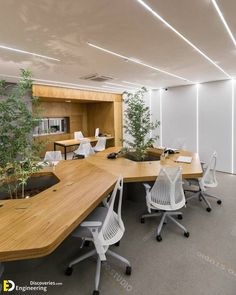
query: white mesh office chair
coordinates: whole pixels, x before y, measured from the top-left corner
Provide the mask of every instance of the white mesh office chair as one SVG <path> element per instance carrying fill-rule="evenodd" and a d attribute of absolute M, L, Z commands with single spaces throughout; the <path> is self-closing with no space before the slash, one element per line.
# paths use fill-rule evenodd
<path fill-rule="evenodd" d="M 81 256 L 69 263 L 69 265 L 65 273 L 67 275 L 71 275 L 73 271 L 72 267 L 76 264 L 93 255 L 97 255 L 97 263 L 95 279 L 95 289 L 93 293 L 94 295 L 98 295 L 100 291 L 98 291 L 100 279 L 101 265 L 101 261 L 106 261 L 106 255 L 109 255 L 117 259 L 127 265 L 126 270 L 126 274 L 129 275 L 131 274 L 131 265 L 129 261 L 123 257 L 109 250 L 109 246 L 118 243 L 121 239 L 123 235 L 125 230 L 123 222 L 121 216 L 122 198 L 123 188 L 123 180 L 120 176 L 116 184 L 108 203 L 108 207 L 97 207 L 80 225 L 71 235 L 78 238 L 82 238 L 82 246 L 85 241 L 91 241 L 94 243 L 95 249 Z M 117 212 L 114 211 L 114 207 L 115 201 L 118 195 L 118 207 Z"/>
<path fill-rule="evenodd" d="M 106 146 L 106 137 L 99 137 L 97 142 L 95 146 L 94 145 L 93 149 L 95 152 L 99 152 L 105 150 Z"/>
<path fill-rule="evenodd" d="M 189 233 L 186 228 L 175 219 L 172 217 L 177 215 L 178 219 L 182 219 L 182 212 L 176 211 L 185 206 L 185 197 L 182 184 L 182 171 L 181 167 L 169 167 L 167 168 L 162 168 L 152 188 L 151 188 L 149 184 L 144 184 L 146 191 L 146 202 L 148 213 L 141 216 L 141 223 L 145 223 L 145 218 L 153 217 L 157 216 L 161 216 L 161 220 L 158 226 L 157 231 L 156 238 L 159 242 L 162 240 L 161 233 L 163 225 L 166 221 L 167 218 L 175 223 L 179 227 L 184 231 L 184 236 L 189 238 Z M 160 211 L 152 214 L 152 210 L 157 210 Z"/>
<path fill-rule="evenodd" d="M 52 164 L 54 166 L 58 164 L 60 160 L 61 161 L 62 160 L 62 156 L 61 151 L 47 151 L 45 154 L 44 160 L 45 162 L 49 162 L 49 164 Z"/>
<path fill-rule="evenodd" d="M 84 156 L 85 158 L 89 156 L 90 155 L 95 154 L 95 153 L 91 145 L 89 140 L 83 139 L 85 140 L 82 140 L 79 146 L 73 153 L 74 153 L 73 158 L 76 158 L 76 156 Z"/>
<path fill-rule="evenodd" d="M 95 137 L 99 137 L 99 128 L 96 128 L 95 131 Z"/>
<path fill-rule="evenodd" d="M 198 197 L 200 201 L 204 201 L 206 205 L 207 206 L 206 211 L 211 212 L 212 208 L 208 200 L 207 201 L 207 197 L 214 198 L 217 200 L 217 204 L 221 204 L 222 203 L 221 199 L 215 196 L 207 194 L 206 192 L 207 188 L 212 188 L 217 186 L 218 184 L 216 177 L 216 172 L 217 154 L 218 153 L 214 152 L 213 153 L 208 164 L 204 170 L 203 177 L 195 180 L 191 180 L 190 178 L 189 182 L 190 186 L 189 187 L 185 187 L 185 191 L 187 191 L 192 192 L 191 187 L 193 185 L 197 185 L 199 189 L 194 193 L 194 194 L 187 198 L 187 201 L 194 198 Z"/>
<path fill-rule="evenodd" d="M 83 138 L 84 138 L 83 133 L 80 131 L 76 131 L 78 132 L 74 132 L 74 138 L 75 140 L 79 140 Z"/>

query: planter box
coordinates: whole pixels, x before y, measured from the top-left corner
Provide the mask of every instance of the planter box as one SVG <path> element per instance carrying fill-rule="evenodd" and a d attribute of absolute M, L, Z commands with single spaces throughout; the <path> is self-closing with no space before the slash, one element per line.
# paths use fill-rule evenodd
<path fill-rule="evenodd" d="M 43 191 L 58 183 L 60 181 L 59 180 L 53 173 L 49 173 L 41 175 L 40 176 L 40 173 L 30 177 L 27 184 L 25 188 L 25 194 L 27 197 L 27 191 L 35 191 L 35 196 L 38 193 Z M 5 191 L 1 191 L 0 189 L 0 200 L 7 199 L 9 199 L 9 196 L 7 192 Z M 20 191 L 19 194 L 19 200 L 21 199 L 20 195 Z"/>

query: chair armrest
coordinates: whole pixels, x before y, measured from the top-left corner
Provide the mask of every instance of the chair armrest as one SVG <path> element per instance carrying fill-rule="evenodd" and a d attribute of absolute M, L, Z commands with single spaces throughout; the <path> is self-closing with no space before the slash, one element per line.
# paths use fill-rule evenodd
<path fill-rule="evenodd" d="M 100 227 L 102 224 L 102 222 L 98 221 L 85 221 L 81 223 L 80 226 L 85 227 Z"/>
<path fill-rule="evenodd" d="M 145 183 L 143 183 L 144 188 L 145 186 L 146 191 L 150 191 L 151 187 L 149 184 Z"/>

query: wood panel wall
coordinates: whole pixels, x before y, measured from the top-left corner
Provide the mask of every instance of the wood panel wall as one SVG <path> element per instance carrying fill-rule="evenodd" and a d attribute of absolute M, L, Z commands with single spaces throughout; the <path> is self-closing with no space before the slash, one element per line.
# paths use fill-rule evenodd
<path fill-rule="evenodd" d="M 53 150 L 53 145 L 54 141 L 69 139 L 73 138 L 74 132 L 82 130 L 85 136 L 89 135 L 88 131 L 87 116 L 87 104 L 80 103 L 52 102 L 47 101 L 47 102 L 43 101 L 39 103 L 42 110 L 42 117 L 69 117 L 69 128 L 68 133 L 62 134 L 48 135 L 36 137 L 36 140 L 39 140 L 47 142 L 45 150 Z"/>
<path fill-rule="evenodd" d="M 40 101 L 40 106 L 43 110 L 42 117 L 69 117 L 69 121 L 70 129 L 68 133 L 63 134 L 40 136 L 34 140 L 45 140 L 47 143 L 45 150 L 53 150 L 53 143 L 56 141 L 68 139 L 72 139 L 75 131 L 81 130 L 85 136 L 94 136 L 95 130 L 98 127 L 101 133 L 111 134 L 114 138 L 114 141 L 109 141 L 109 145 L 116 146 L 122 145 L 122 96 L 118 94 L 89 91 L 42 85 L 33 85 L 33 95 L 38 96 Z M 70 103 L 65 101 L 70 99 Z"/>
<path fill-rule="evenodd" d="M 110 101 L 112 102 L 117 101 L 121 101 L 122 99 L 120 94 L 109 93 L 83 90 L 60 87 L 41 85 L 33 85 L 33 95 L 42 98 L 46 97 L 47 98 L 57 98 L 62 100 L 69 99 L 77 101 L 77 100 L 82 101 Z"/>

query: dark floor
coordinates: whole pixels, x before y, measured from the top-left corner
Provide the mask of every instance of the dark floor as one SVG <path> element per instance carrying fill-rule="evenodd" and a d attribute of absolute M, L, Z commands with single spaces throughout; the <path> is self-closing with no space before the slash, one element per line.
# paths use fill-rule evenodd
<path fill-rule="evenodd" d="M 194 200 L 183 210 L 184 214 L 182 224 L 186 226 L 190 233 L 189 239 L 184 237 L 180 230 L 170 223 L 165 226 L 162 235 L 163 241 L 159 243 L 155 240 L 155 231 L 159 218 L 147 220 L 145 224 L 139 223 L 139 215 L 145 211 L 145 205 L 141 202 L 123 200 L 123 215 L 126 231 L 119 247 L 111 247 L 116 251 L 130 260 L 132 264 L 133 271 L 131 277 L 124 275 L 124 268 L 113 260 L 107 261 L 102 267 L 100 290 L 102 295 L 120 295 L 124 294 L 147 295 L 236 295 L 236 176 L 218 173 L 219 186 L 213 192 L 222 198 L 223 203 L 220 207 L 215 201 L 211 201 L 213 209 L 211 213 L 206 212 L 202 203 Z M 69 238 L 49 257 L 33 261 L 10 262 L 5 265 L 4 278 L 14 281 L 19 286 L 30 285 L 30 281 L 54 281 L 63 285 L 57 286 L 49 286 L 46 292 L 27 291 L 21 294 L 50 294 L 83 295 L 92 294 L 94 287 L 95 259 L 91 258 L 77 265 L 71 277 L 65 277 L 64 271 L 69 261 L 78 255 L 89 250 L 87 249 L 79 250 L 80 240 Z M 18 294 L 22 293 L 13 291 L 9 294 Z"/>

